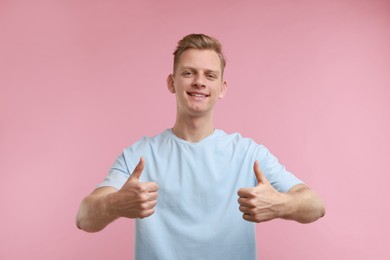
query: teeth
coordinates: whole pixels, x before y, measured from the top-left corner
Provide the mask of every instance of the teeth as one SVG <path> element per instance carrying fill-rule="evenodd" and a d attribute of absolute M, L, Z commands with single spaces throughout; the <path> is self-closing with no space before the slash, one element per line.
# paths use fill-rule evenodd
<path fill-rule="evenodd" d="M 192 96 L 201 97 L 205 97 L 205 95 L 199 94 L 189 94 Z"/>

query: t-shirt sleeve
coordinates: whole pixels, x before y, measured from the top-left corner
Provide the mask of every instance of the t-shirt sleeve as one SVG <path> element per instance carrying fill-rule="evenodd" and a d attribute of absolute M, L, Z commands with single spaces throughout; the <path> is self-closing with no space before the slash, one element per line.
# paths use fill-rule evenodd
<path fill-rule="evenodd" d="M 259 157 L 260 167 L 265 176 L 274 188 L 280 192 L 286 192 L 294 186 L 298 184 L 302 184 L 303 182 L 290 172 L 286 170 L 285 166 L 279 163 L 278 159 L 272 154 L 270 152 L 266 147 L 260 145 Z"/>
<path fill-rule="evenodd" d="M 119 155 L 109 171 L 108 175 L 107 175 L 103 181 L 96 186 L 96 188 L 109 186 L 114 188 L 118 190 L 122 187 L 129 177 L 130 173 L 127 160 L 126 161 L 125 150 L 120 156 Z"/>

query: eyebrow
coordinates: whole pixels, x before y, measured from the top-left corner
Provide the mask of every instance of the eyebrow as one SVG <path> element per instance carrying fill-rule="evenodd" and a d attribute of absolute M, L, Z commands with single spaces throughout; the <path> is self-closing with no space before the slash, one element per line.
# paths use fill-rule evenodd
<path fill-rule="evenodd" d="M 222 74 L 221 73 L 219 70 L 205 69 L 205 72 L 218 74 Z M 179 69 L 185 70 L 188 69 L 196 71 L 197 69 L 193 67 L 189 66 L 184 66 Z"/>

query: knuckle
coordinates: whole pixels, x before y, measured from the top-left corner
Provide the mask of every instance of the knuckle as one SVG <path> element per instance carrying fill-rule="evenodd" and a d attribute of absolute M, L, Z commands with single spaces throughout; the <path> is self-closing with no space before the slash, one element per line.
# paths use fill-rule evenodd
<path fill-rule="evenodd" d="M 144 210 L 146 211 L 141 211 L 140 214 L 140 218 L 144 218 L 149 216 L 153 214 L 154 212 L 154 210 L 147 210 L 149 211 Z"/>
<path fill-rule="evenodd" d="M 243 214 L 242 217 L 244 220 L 250 221 L 250 216 L 246 214 Z"/>
<path fill-rule="evenodd" d="M 150 201 L 149 204 L 151 208 L 154 208 L 156 206 L 157 202 L 158 201 L 152 200 L 154 201 Z"/>
<path fill-rule="evenodd" d="M 142 210 L 146 210 L 150 208 L 148 207 L 150 207 L 148 202 L 145 202 L 140 204 L 140 209 Z"/>
<path fill-rule="evenodd" d="M 148 199 L 148 197 L 146 193 L 138 193 L 138 199 L 141 201 L 147 201 Z"/>
<path fill-rule="evenodd" d="M 136 187 L 137 191 L 141 192 L 145 192 L 146 190 L 146 189 L 142 184 L 138 184 Z"/>
<path fill-rule="evenodd" d="M 256 189 L 254 188 L 255 189 L 251 189 L 249 193 L 250 197 L 255 197 L 257 193 Z"/>
<path fill-rule="evenodd" d="M 247 205 L 249 206 L 253 206 L 254 204 L 254 203 L 253 199 L 248 199 L 246 202 Z"/>
<path fill-rule="evenodd" d="M 253 208 L 244 207 L 246 208 L 244 209 L 246 213 L 250 214 L 251 215 L 255 213 L 253 209 Z"/>

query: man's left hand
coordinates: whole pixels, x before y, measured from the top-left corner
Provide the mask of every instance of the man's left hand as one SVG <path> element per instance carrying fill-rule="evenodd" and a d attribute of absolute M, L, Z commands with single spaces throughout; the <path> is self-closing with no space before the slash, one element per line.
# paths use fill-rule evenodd
<path fill-rule="evenodd" d="M 239 210 L 244 213 L 243 218 L 248 221 L 258 223 L 268 221 L 283 216 L 288 195 L 283 193 L 278 192 L 270 183 L 266 178 L 260 169 L 259 162 L 256 160 L 254 164 L 254 171 L 256 178 L 258 182 L 257 186 L 250 188 L 242 188 L 238 190 L 238 195 Z"/>

